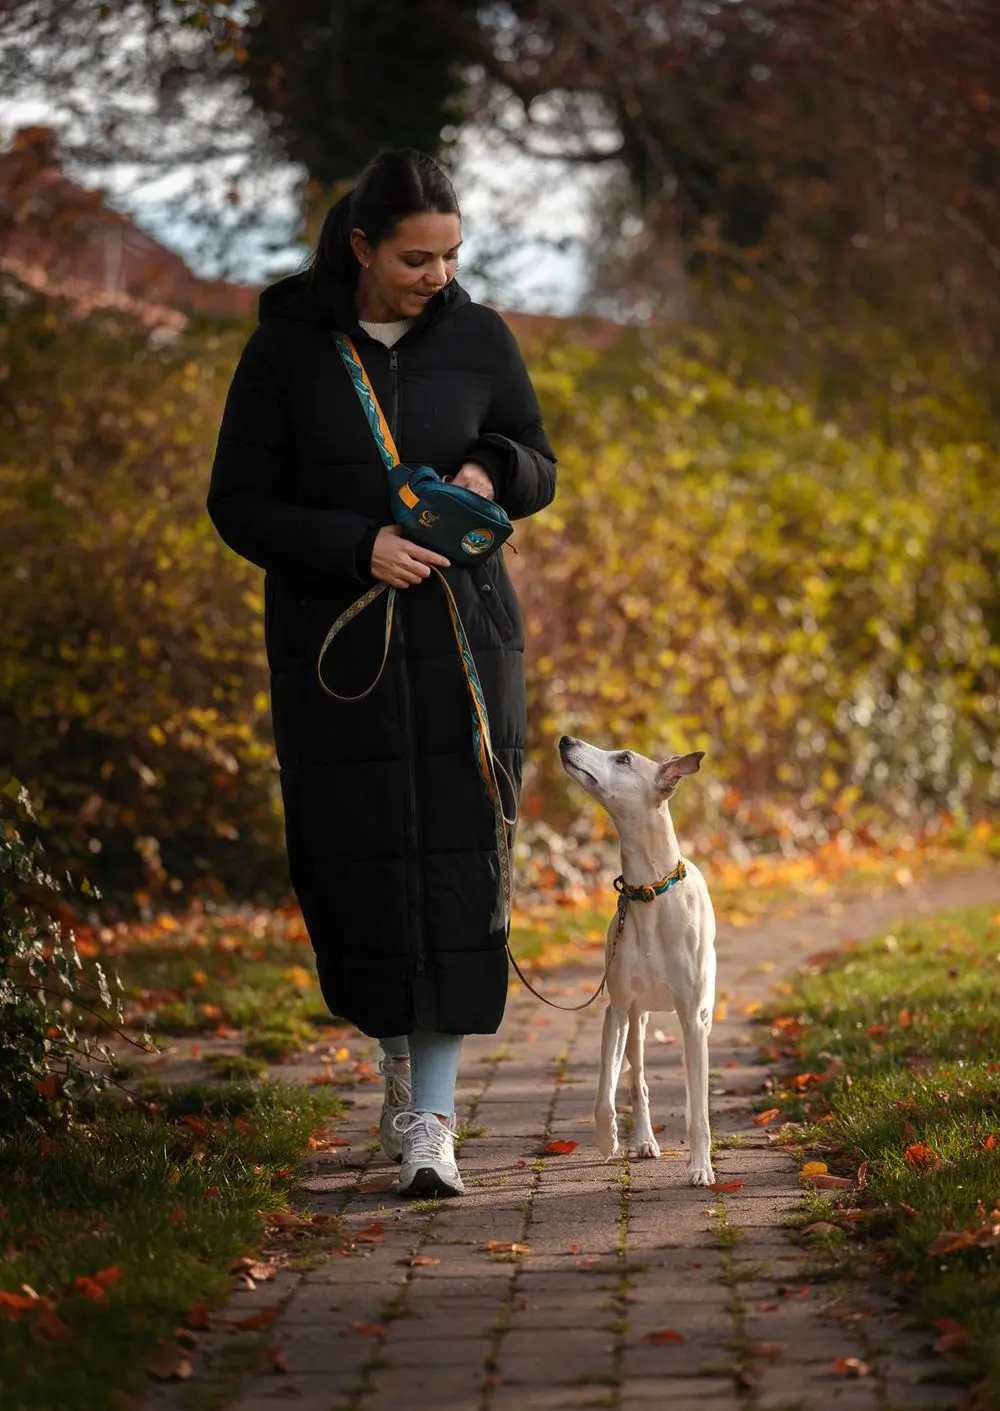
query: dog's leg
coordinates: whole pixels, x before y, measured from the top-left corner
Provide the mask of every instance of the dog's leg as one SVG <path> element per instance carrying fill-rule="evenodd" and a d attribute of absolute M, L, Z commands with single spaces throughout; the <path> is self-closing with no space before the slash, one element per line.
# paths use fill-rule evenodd
<path fill-rule="evenodd" d="M 617 1154 L 619 1147 L 615 1100 L 629 1029 L 628 1013 L 618 1011 L 610 1003 L 605 1012 L 602 1041 L 601 1062 L 597 1096 L 594 1112 L 596 1142 L 600 1153 L 607 1161 Z"/>
<path fill-rule="evenodd" d="M 705 1007 L 695 1012 L 678 1011 L 683 1037 L 686 1090 L 686 1111 L 688 1115 L 688 1135 L 690 1151 L 690 1180 L 693 1185 L 706 1186 L 714 1182 L 715 1178 L 710 1157 L 711 1136 L 709 1118 L 708 1085 L 709 1058 L 708 1039 L 711 1023 L 711 1011 Z"/>
<path fill-rule="evenodd" d="M 649 1106 L 649 1091 L 644 1075 L 644 1044 L 648 1013 L 643 1011 L 634 1003 L 629 1010 L 629 1025 L 626 1044 L 626 1056 L 631 1069 L 634 1150 L 637 1158 L 657 1158 L 661 1153 L 652 1130 Z"/>

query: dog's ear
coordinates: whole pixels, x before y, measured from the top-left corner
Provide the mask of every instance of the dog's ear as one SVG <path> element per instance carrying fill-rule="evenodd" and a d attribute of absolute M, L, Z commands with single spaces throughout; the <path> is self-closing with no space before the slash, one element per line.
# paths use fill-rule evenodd
<path fill-rule="evenodd" d="M 656 788 L 661 794 L 666 795 L 673 791 L 682 777 L 698 772 L 705 752 L 697 751 L 680 756 L 676 756 L 660 764 L 655 777 Z"/>

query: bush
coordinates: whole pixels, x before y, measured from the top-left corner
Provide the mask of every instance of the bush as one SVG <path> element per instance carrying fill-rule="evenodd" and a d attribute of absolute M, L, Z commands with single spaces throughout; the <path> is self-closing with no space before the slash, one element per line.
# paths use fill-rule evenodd
<path fill-rule="evenodd" d="M 77 950 L 72 930 L 64 937 L 60 921 L 52 914 L 60 903 L 63 888 L 45 868 L 40 841 L 28 842 L 21 830 L 35 818 L 27 793 L 15 780 L 0 791 L 0 1132 L 9 1134 L 26 1125 L 44 1125 L 64 1115 L 73 1101 L 105 1084 L 112 1055 L 104 1044 L 76 1030 L 81 1011 L 118 1023 L 123 1019 L 121 1004 L 112 995 L 108 979 L 98 962 L 93 965 L 94 980 L 89 979 Z M 98 899 L 89 883 L 83 882 L 81 891 Z M 25 893 L 33 893 L 40 900 L 25 906 Z"/>

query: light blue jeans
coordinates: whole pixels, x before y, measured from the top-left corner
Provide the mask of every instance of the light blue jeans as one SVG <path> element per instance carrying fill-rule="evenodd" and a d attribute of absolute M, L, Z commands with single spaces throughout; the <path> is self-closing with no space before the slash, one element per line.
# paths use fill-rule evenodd
<path fill-rule="evenodd" d="M 391 1058 L 411 1058 L 412 1109 L 417 1112 L 431 1112 L 450 1117 L 455 1111 L 455 1091 L 463 1036 L 419 1030 L 407 1035 L 379 1038 L 382 1051 Z"/>

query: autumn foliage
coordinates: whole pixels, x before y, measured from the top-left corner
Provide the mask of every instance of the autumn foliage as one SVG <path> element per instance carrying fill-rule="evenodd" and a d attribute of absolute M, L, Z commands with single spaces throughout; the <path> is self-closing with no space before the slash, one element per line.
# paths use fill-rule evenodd
<path fill-rule="evenodd" d="M 802 395 L 754 382 L 707 343 L 685 348 L 652 333 L 625 333 L 598 352 L 584 325 L 565 324 L 546 342 L 527 341 L 529 359 L 560 461 L 560 492 L 554 508 L 518 529 L 515 567 L 525 605 L 532 735 L 525 818 L 565 818 L 580 805 L 560 773 L 553 742 L 563 731 L 648 752 L 705 748 L 709 763 L 687 812 L 726 843 L 807 845 L 886 813 L 915 825 L 946 810 L 976 812 L 994 796 L 999 763 L 1000 629 L 995 588 L 1000 561 L 1000 514 L 990 447 L 949 410 L 947 388 L 932 406 L 914 402 L 891 444 L 874 429 L 819 417 Z M 0 622 L 0 761 L 30 789 L 56 856 L 91 876 L 112 903 L 182 900 L 193 891 L 278 899 L 287 888 L 262 639 L 261 573 L 222 546 L 203 509 L 224 388 L 247 329 L 196 323 L 166 344 L 110 312 L 77 319 L 59 302 L 8 284 L 4 349 L 8 391 L 0 412 L 0 553 L 14 570 Z"/>

